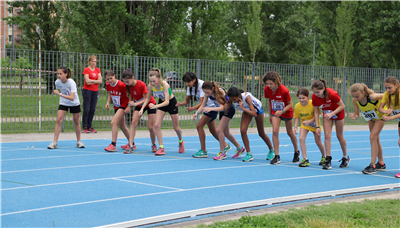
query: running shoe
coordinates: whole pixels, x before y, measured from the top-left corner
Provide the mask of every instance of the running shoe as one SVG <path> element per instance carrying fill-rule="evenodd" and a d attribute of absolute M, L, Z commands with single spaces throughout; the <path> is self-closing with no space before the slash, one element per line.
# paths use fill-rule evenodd
<path fill-rule="evenodd" d="M 394 176 L 397 178 L 400 178 L 400 172 Z"/>
<path fill-rule="evenodd" d="M 217 156 L 216 156 L 212 159 L 217 160 L 222 160 L 226 158 L 226 153 L 225 153 L 222 151 L 220 151 Z"/>
<path fill-rule="evenodd" d="M 87 130 L 90 131 L 87 133 L 97 133 L 96 129 L 95 131 L 93 127 L 91 127 Z"/>
<path fill-rule="evenodd" d="M 127 147 L 124 151 L 124 154 L 130 154 L 134 152 L 134 147 L 130 147 L 130 145 L 128 149 Z"/>
<path fill-rule="evenodd" d="M 185 149 L 184 144 L 185 144 L 183 140 L 182 143 L 179 143 L 179 148 L 178 152 L 180 153 L 184 153 L 185 151 Z"/>
<path fill-rule="evenodd" d="M 304 157 L 299 165 L 299 167 L 306 167 L 310 166 L 309 160 L 308 159 L 304 159 Z"/>
<path fill-rule="evenodd" d="M 275 165 L 280 164 L 281 163 L 280 158 L 280 156 L 279 155 L 275 155 L 273 159 L 271 160 L 270 164 Z"/>
<path fill-rule="evenodd" d="M 129 143 L 125 144 L 127 145 L 122 145 L 121 148 L 125 150 L 125 149 L 129 149 L 130 147 Z"/>
<path fill-rule="evenodd" d="M 351 160 L 349 156 L 345 157 L 342 157 L 342 159 L 338 161 L 343 163 L 340 164 L 340 168 L 347 168 Z"/>
<path fill-rule="evenodd" d="M 192 155 L 192 157 L 197 158 L 207 158 L 208 156 L 207 152 L 202 150 L 201 148 L 199 151 Z"/>
<path fill-rule="evenodd" d="M 89 131 L 85 126 L 82 131 L 82 133 L 89 133 Z"/>
<path fill-rule="evenodd" d="M 381 165 L 378 161 L 376 164 L 376 170 L 379 171 L 386 171 L 386 164 Z"/>
<path fill-rule="evenodd" d="M 53 142 L 49 144 L 47 148 L 50 149 L 58 149 L 58 143 L 57 142 Z"/>
<path fill-rule="evenodd" d="M 152 152 L 155 153 L 157 151 L 157 147 L 156 144 L 153 144 L 151 148 L 152 148 Z"/>
<path fill-rule="evenodd" d="M 109 152 L 117 152 L 118 151 L 116 146 L 115 146 L 111 144 L 109 144 L 109 146 L 105 148 L 104 149 Z"/>
<path fill-rule="evenodd" d="M 243 160 L 243 162 L 248 162 L 253 160 L 253 155 L 251 153 L 247 153 Z"/>
<path fill-rule="evenodd" d="M 294 156 L 292 162 L 295 163 L 299 162 L 300 160 L 300 153 L 301 152 L 297 151 L 295 153 L 294 151 Z"/>
<path fill-rule="evenodd" d="M 266 160 L 272 160 L 274 158 L 275 154 L 275 152 L 273 148 L 271 149 L 270 149 L 268 154 Z"/>
<path fill-rule="evenodd" d="M 231 151 L 231 148 L 229 144 L 225 147 L 224 146 L 224 151 L 225 155 L 230 149 Z"/>
<path fill-rule="evenodd" d="M 323 155 L 319 163 L 319 165 L 324 165 L 325 161 L 325 157 Z"/>
<path fill-rule="evenodd" d="M 332 157 L 330 156 L 326 156 L 325 158 L 325 162 L 323 166 L 323 170 L 324 169 L 328 170 L 332 168 L 331 163 Z"/>
<path fill-rule="evenodd" d="M 242 155 L 241 154 L 245 152 L 245 148 L 242 146 L 241 148 L 236 150 L 236 153 L 231 157 L 234 158 L 238 158 Z"/>
<path fill-rule="evenodd" d="M 76 145 L 77 148 L 85 148 L 85 145 L 80 141 L 78 141 Z"/>
<path fill-rule="evenodd" d="M 370 174 L 375 174 L 377 173 L 377 169 L 375 168 L 370 164 L 370 165 L 365 168 L 362 172 L 362 173 L 372 175 Z"/>
<path fill-rule="evenodd" d="M 155 154 L 156 156 L 160 156 L 165 155 L 165 149 L 163 148 L 159 148 Z"/>

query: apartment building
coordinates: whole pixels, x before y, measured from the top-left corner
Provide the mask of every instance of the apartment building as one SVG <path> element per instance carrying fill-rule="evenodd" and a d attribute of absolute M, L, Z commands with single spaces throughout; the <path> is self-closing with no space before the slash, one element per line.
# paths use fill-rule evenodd
<path fill-rule="evenodd" d="M 5 20 L 1 20 L 0 39 L 1 57 L 4 57 L 6 44 L 12 43 L 16 44 L 20 44 L 21 40 L 22 29 L 18 28 L 18 25 L 7 25 L 7 23 Z M 10 16 L 17 16 L 21 15 L 21 9 L 19 8 L 15 8 L 9 7 L 9 5 L 5 2 L 7 1 L 0 1 L 0 17 L 3 18 Z"/>

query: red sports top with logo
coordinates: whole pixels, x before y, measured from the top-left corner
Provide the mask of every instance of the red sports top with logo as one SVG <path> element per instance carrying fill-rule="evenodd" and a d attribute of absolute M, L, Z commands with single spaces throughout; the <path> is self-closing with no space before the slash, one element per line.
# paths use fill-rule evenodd
<path fill-rule="evenodd" d="M 114 109 L 116 109 L 121 108 L 119 107 L 126 108 L 128 105 L 129 99 L 127 93 L 126 84 L 119 80 L 116 81 L 118 82 L 114 85 L 112 85 L 108 82 L 106 82 L 106 90 L 109 91 L 110 94 L 114 105 Z"/>
<path fill-rule="evenodd" d="M 137 81 L 135 85 L 133 86 L 129 86 L 130 92 L 133 98 L 135 103 L 138 102 L 142 101 L 144 98 L 143 99 L 143 94 L 148 93 L 147 87 L 145 83 L 139 80 L 135 80 Z M 156 104 L 156 102 L 153 96 L 151 96 L 150 100 L 146 107 L 148 107 L 150 103 L 155 104 Z M 138 107 L 142 107 L 142 105 L 138 105 Z"/>
<path fill-rule="evenodd" d="M 102 73 L 101 72 L 99 68 L 95 67 L 95 70 L 93 71 L 88 67 L 86 67 L 83 72 L 82 74 L 84 75 L 87 74 L 89 75 L 89 79 L 96 80 L 98 79 L 98 74 Z M 86 80 L 85 80 L 83 88 L 84 89 L 92 91 L 99 91 L 99 84 L 87 85 Z"/>
<path fill-rule="evenodd" d="M 274 115 L 276 111 L 282 110 L 288 105 L 288 101 L 291 101 L 291 97 L 289 91 L 285 86 L 281 84 L 274 93 L 268 86 L 265 86 L 264 91 L 264 96 L 265 98 L 269 98 L 271 101 L 271 105 L 270 109 L 272 109 L 270 114 Z M 281 117 L 286 118 L 293 118 L 293 107 L 286 111 L 283 115 L 282 113 Z"/>
<path fill-rule="evenodd" d="M 319 106 L 321 109 L 324 115 L 333 111 L 335 110 L 340 106 L 336 103 L 340 102 L 341 98 L 337 92 L 330 88 L 326 88 L 327 91 L 329 95 L 328 96 L 328 100 L 324 97 L 325 98 L 321 98 L 317 97 L 314 93 L 312 96 L 312 102 L 313 106 Z M 336 120 L 340 120 L 344 119 L 345 115 L 345 113 L 343 109 L 342 111 L 332 117 L 331 119 Z"/>

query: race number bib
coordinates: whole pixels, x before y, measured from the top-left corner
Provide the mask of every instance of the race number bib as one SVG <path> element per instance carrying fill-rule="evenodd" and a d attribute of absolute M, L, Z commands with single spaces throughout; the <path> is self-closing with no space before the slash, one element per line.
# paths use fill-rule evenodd
<path fill-rule="evenodd" d="M 365 112 L 361 111 L 365 120 L 367 121 L 377 119 L 379 119 L 379 117 L 376 113 L 375 110 L 370 110 L 372 111 Z"/>
<path fill-rule="evenodd" d="M 311 122 L 308 126 L 315 128 L 316 127 L 316 123 L 315 122 Z"/>
<path fill-rule="evenodd" d="M 392 111 L 392 115 L 396 115 L 400 114 L 400 109 L 396 110 L 394 110 Z M 397 119 L 400 121 L 400 118 Z"/>
<path fill-rule="evenodd" d="M 284 102 L 277 102 L 272 100 L 271 102 L 272 110 L 275 111 L 282 111 L 285 107 L 285 106 Z"/>
<path fill-rule="evenodd" d="M 324 114 L 327 114 L 332 112 L 332 110 L 323 110 Z M 338 117 L 335 115 L 331 117 L 331 119 L 335 119 Z"/>
<path fill-rule="evenodd" d="M 163 91 L 153 91 L 154 98 L 155 97 L 159 97 L 161 99 L 165 99 L 165 92 Z"/>
<path fill-rule="evenodd" d="M 120 102 L 120 96 L 112 96 L 112 99 L 114 106 L 119 107 L 121 107 Z"/>

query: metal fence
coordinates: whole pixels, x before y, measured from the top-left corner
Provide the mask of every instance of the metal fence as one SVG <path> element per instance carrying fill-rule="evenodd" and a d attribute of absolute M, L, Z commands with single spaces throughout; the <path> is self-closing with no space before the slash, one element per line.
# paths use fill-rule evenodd
<path fill-rule="evenodd" d="M 165 75 L 177 75 L 178 80 L 169 80 L 178 102 L 182 102 L 186 95 L 186 85 L 180 80 L 186 71 L 195 72 L 200 79 L 214 81 L 226 89 L 235 86 L 251 93 L 261 100 L 264 105 L 264 110 L 267 110 L 266 101 L 263 90 L 262 77 L 268 71 L 277 71 L 282 77 L 283 83 L 290 91 L 294 106 L 298 101 L 296 94 L 297 90 L 302 87 L 310 89 L 313 80 L 322 78 L 326 80 L 329 87 L 339 92 L 346 106 L 346 124 L 367 124 L 362 118 L 358 120 L 351 120 L 348 116 L 353 110 L 349 88 L 354 82 L 363 82 L 376 92 L 384 92 L 384 78 L 391 75 L 399 78 L 400 70 L 388 69 L 356 68 L 263 63 L 239 62 L 192 59 L 185 59 L 95 54 L 97 58 L 97 66 L 103 72 L 107 69 L 112 69 L 119 79 L 123 71 L 128 68 L 132 69 L 136 78 L 148 83 L 148 73 L 151 68 L 160 68 L 165 80 Z M 78 85 L 78 94 L 82 104 L 83 69 L 88 66 L 88 58 L 91 53 L 80 53 L 45 51 L 41 51 L 41 86 L 38 79 L 39 52 L 35 50 L 15 49 L 5 49 L 5 57 L 1 57 L 1 129 L 4 133 L 53 131 L 54 129 L 59 101 L 59 97 L 53 94 L 54 83 L 57 78 L 56 72 L 59 66 L 68 66 L 72 71 L 72 77 Z M 100 94 L 93 123 L 94 128 L 100 130 L 109 130 L 113 111 L 105 109 L 107 94 L 104 80 L 100 90 Z M 194 128 L 196 123 L 192 118 L 192 113 L 188 112 L 186 107 L 179 107 L 180 124 L 181 128 Z M 74 127 L 71 114 L 67 114 L 63 123 L 63 130 L 73 131 Z M 231 122 L 231 127 L 239 127 L 241 113 L 237 113 L 235 117 Z M 163 128 L 172 128 L 172 122 L 167 114 L 163 124 Z M 147 114 L 145 114 L 138 127 L 147 128 Z M 39 86 L 41 90 L 41 118 L 39 118 Z M 267 118 L 265 118 L 265 126 L 271 126 Z M 127 124 L 130 124 L 131 114 L 128 114 Z"/>

